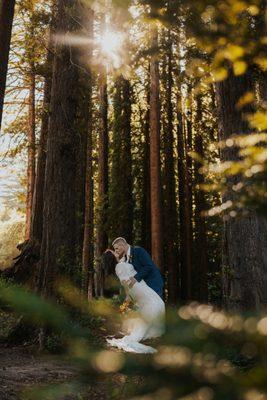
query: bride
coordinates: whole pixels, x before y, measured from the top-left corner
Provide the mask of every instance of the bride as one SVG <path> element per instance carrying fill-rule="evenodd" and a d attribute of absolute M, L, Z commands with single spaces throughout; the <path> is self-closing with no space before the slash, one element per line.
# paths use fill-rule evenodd
<path fill-rule="evenodd" d="M 106 339 L 110 346 L 114 346 L 129 352 L 140 353 L 153 353 L 157 351 L 153 347 L 142 344 L 140 341 L 161 336 L 164 332 L 165 304 L 159 295 L 152 289 L 148 286 L 144 280 L 137 282 L 130 288 L 127 282 L 137 273 L 132 264 L 123 261 L 119 261 L 116 253 L 111 250 L 107 250 L 103 256 L 103 264 L 105 269 L 110 273 L 115 272 L 126 292 L 126 298 L 130 298 L 135 304 L 137 308 L 137 317 L 128 319 L 127 324 L 128 330 L 127 335 L 120 339 Z"/>

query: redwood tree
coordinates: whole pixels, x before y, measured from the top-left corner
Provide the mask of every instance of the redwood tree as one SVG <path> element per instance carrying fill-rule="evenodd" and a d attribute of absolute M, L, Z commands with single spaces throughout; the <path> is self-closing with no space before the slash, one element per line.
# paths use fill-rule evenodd
<path fill-rule="evenodd" d="M 27 83 L 29 87 L 29 92 L 28 101 L 29 105 L 28 114 L 27 145 L 28 156 L 27 165 L 27 186 L 26 209 L 26 229 L 25 236 L 28 240 L 30 236 L 30 231 L 32 210 L 34 190 L 36 171 L 36 131 L 36 125 L 35 116 L 36 112 L 35 107 L 36 77 L 35 66 L 35 46 L 34 37 L 35 33 L 33 16 L 34 18 L 34 6 L 31 2 L 28 9 L 29 15 L 29 31 L 26 37 L 27 41 L 26 50 L 26 56 L 29 61 L 29 70 L 26 77 Z"/>
<path fill-rule="evenodd" d="M 150 87 L 148 83 L 146 90 L 147 94 L 147 107 L 146 111 L 143 115 L 143 125 L 142 123 L 143 133 L 145 138 L 143 146 L 142 172 L 143 173 L 142 177 L 141 196 L 141 245 L 145 247 L 150 253 L 151 249 L 151 221 L 150 198 L 150 137 L 149 133 L 150 125 L 150 112 L 149 108 L 150 98 Z"/>
<path fill-rule="evenodd" d="M 100 123 L 98 145 L 98 202 L 97 225 L 97 257 L 99 258 L 108 245 L 107 215 L 108 199 L 108 173 L 109 169 L 108 162 L 109 133 L 108 132 L 108 106 L 107 83 L 107 75 L 105 66 L 102 66 L 100 70 L 99 79 L 99 91 L 100 113 Z"/>
<path fill-rule="evenodd" d="M 0 131 L 1 129 L 2 118 L 4 99 L 7 73 L 8 65 L 8 61 L 10 48 L 11 34 L 14 15 L 15 4 L 15 0 L 1 0 L 0 7 Z"/>
<path fill-rule="evenodd" d="M 266 245 L 267 235 L 267 221 L 261 216 L 257 215 L 255 211 L 247 209 L 241 215 L 234 218 L 226 215 L 224 219 L 223 255 L 222 261 L 224 298 L 224 304 L 231 309 L 241 310 L 258 310 L 267 306 L 267 276 L 266 271 L 267 249 Z M 251 129 L 246 118 L 246 114 L 254 112 L 251 104 L 247 104 L 241 108 L 237 106 L 238 100 L 248 92 L 253 90 L 253 82 L 251 70 L 240 76 L 235 76 L 230 68 L 228 78 L 216 85 L 217 90 L 218 118 L 220 139 L 225 140 L 234 135 L 247 134 L 251 134 Z M 242 181 L 242 177 L 237 175 L 227 177 L 228 190 L 223 193 L 223 202 L 229 201 L 233 202 L 237 200 L 237 194 L 232 190 L 232 186 Z M 221 153 L 221 157 L 222 161 L 237 161 L 239 157 L 237 148 L 233 146 L 224 148 Z"/>
<path fill-rule="evenodd" d="M 85 199 L 84 222 L 83 246 L 82 259 L 82 285 L 83 293 L 88 295 L 88 299 L 92 299 L 93 295 L 94 269 L 94 192 L 93 169 L 93 124 L 92 117 L 92 92 L 93 78 L 92 71 L 90 71 L 90 78 L 88 77 L 89 82 L 88 89 L 89 102 L 88 103 L 88 131 L 86 137 L 86 164 L 85 187 Z M 93 38 L 93 18 L 94 14 L 92 10 L 89 16 L 90 28 L 91 28 L 88 34 L 91 39 Z M 92 48 L 90 47 L 89 57 L 92 57 Z"/>
<path fill-rule="evenodd" d="M 133 201 L 132 178 L 132 166 L 131 143 L 131 89 L 130 82 L 121 75 L 116 80 L 115 85 L 115 89 L 113 105 L 114 109 L 113 134 L 113 149 L 111 157 L 111 178 L 109 190 L 109 206 L 110 236 L 113 238 L 117 236 L 124 236 L 131 243 L 133 231 Z"/>
<path fill-rule="evenodd" d="M 186 175 L 185 168 L 186 168 L 185 153 L 184 123 L 181 104 L 181 98 L 179 93 L 177 96 L 177 118 L 178 122 L 177 133 L 177 143 L 178 165 L 178 187 L 179 209 L 179 223 L 180 249 L 179 253 L 180 257 L 180 272 L 181 298 L 183 301 L 187 300 L 191 293 L 190 289 L 191 285 L 191 270 L 190 255 L 188 254 L 187 237 L 187 231 L 186 227 L 188 219 L 188 215 L 186 212 Z"/>
<path fill-rule="evenodd" d="M 194 165 L 195 169 L 195 178 L 194 182 L 195 188 L 195 239 L 195 266 L 194 271 L 196 275 L 195 292 L 197 300 L 204 302 L 208 301 L 208 288 L 207 283 L 208 277 L 207 273 L 208 269 L 207 242 L 207 229 L 206 218 L 203 213 L 208 209 L 206 201 L 206 196 L 201 184 L 203 184 L 205 179 L 200 170 L 202 163 L 197 160 Z M 196 107 L 195 130 L 196 131 L 195 138 L 195 151 L 201 159 L 204 159 L 204 147 L 203 138 L 205 130 L 203 128 L 202 97 L 200 93 L 196 97 Z"/>
<path fill-rule="evenodd" d="M 51 45 L 51 43 L 49 43 L 47 56 L 45 70 L 44 93 L 42 115 L 41 129 L 38 148 L 37 165 L 32 208 L 30 232 L 30 240 L 36 240 L 40 246 L 42 239 L 43 217 L 44 188 L 45 174 L 46 159 L 47 139 L 49 123 L 49 113 L 51 96 L 52 78 L 52 71 L 53 55 Z"/>
<path fill-rule="evenodd" d="M 151 45 L 153 53 L 151 57 L 150 68 L 150 174 L 151 196 L 151 244 L 152 256 L 155 262 L 160 267 L 158 268 L 163 269 L 162 223 L 162 204 L 161 181 L 160 154 L 160 109 L 159 86 L 159 77 L 158 54 L 157 56 L 158 48 L 158 31 L 156 26 L 151 27 Z"/>
<path fill-rule="evenodd" d="M 41 261 L 39 279 L 39 288 L 44 293 L 52 293 L 56 276 L 73 275 L 76 266 L 77 258 L 76 251 L 80 244 L 80 239 L 77 235 L 76 227 L 77 219 L 76 211 L 77 207 L 77 183 L 82 181 L 76 177 L 80 172 L 79 163 L 81 155 L 80 136 L 85 134 L 83 127 L 87 118 L 86 135 L 88 127 L 88 115 L 89 95 L 88 88 L 85 84 L 88 80 L 88 73 L 85 68 L 80 68 L 81 61 L 80 57 L 82 50 L 88 52 L 88 48 L 69 47 L 57 42 L 55 46 L 51 100 L 51 109 L 50 122 L 47 143 L 47 155 L 45 181 L 45 192 L 41 254 Z M 79 32 L 82 22 L 87 10 L 86 6 L 75 0 L 58 0 L 57 4 L 56 27 L 56 32 Z M 87 99 L 87 107 L 85 107 L 85 99 Z M 84 84 L 79 86 L 80 81 Z"/>
<path fill-rule="evenodd" d="M 163 186 L 164 188 L 164 245 L 166 265 L 164 266 L 167 272 L 168 300 L 173 303 L 177 301 L 179 293 L 178 288 L 178 279 L 179 263 L 177 247 L 178 241 L 178 220 L 176 198 L 175 165 L 174 160 L 174 132 L 173 119 L 174 115 L 173 110 L 172 96 L 173 88 L 173 61 L 172 38 L 171 32 L 169 29 L 166 33 L 166 55 L 164 56 L 163 69 L 163 73 L 164 93 L 162 94 L 164 106 L 166 114 L 163 120 L 164 164 Z"/>

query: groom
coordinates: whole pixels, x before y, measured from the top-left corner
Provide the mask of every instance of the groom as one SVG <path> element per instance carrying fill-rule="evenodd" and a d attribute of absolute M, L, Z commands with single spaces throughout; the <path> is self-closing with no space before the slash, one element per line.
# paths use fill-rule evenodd
<path fill-rule="evenodd" d="M 130 278 L 128 282 L 130 289 L 137 282 L 144 280 L 150 288 L 151 287 L 162 299 L 163 295 L 163 289 L 164 283 L 160 272 L 145 249 L 141 247 L 134 247 L 130 246 L 124 238 L 118 237 L 113 241 L 112 245 L 116 254 L 118 255 L 119 259 L 128 262 L 133 265 L 137 273 L 135 276 Z"/>

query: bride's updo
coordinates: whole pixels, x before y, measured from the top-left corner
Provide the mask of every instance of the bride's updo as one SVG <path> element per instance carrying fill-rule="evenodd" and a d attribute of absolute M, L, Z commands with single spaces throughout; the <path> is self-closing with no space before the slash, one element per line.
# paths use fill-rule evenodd
<path fill-rule="evenodd" d="M 107 275 L 114 274 L 115 272 L 115 268 L 118 262 L 115 256 L 111 250 L 106 250 L 102 256 L 102 264 L 103 268 Z"/>

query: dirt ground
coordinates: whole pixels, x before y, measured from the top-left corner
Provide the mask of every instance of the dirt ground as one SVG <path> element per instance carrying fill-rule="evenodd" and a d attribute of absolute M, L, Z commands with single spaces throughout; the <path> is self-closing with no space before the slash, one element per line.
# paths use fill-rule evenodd
<path fill-rule="evenodd" d="M 55 355 L 43 355 L 37 352 L 34 347 L 26 343 L 20 346 L 6 347 L 5 342 L 0 341 L 0 400 L 42 400 L 37 394 L 30 398 L 27 391 L 33 387 L 43 388 L 54 385 L 67 384 L 74 382 L 80 373 L 74 366 L 69 364 Z M 100 376 L 98 381 L 88 382 L 72 395 L 64 395 L 60 397 L 53 395 L 44 398 L 47 400 L 123 400 L 129 397 L 129 392 L 130 388 L 125 375 L 119 374 L 114 374 L 108 379 L 104 376 Z M 5 338 L 10 329 L 17 321 L 17 317 L 7 312 L 0 311 L 0 337 Z M 105 328 L 96 329 L 95 335 L 100 341 L 104 340 L 108 332 Z M 139 381 L 139 377 L 134 384 Z M 119 351 L 117 348 L 113 351 Z"/>
<path fill-rule="evenodd" d="M 30 349 L 19 347 L 5 348 L 0 349 L 0 400 L 17 400 L 26 399 L 24 390 L 35 385 L 42 386 L 49 384 L 54 384 L 70 382 L 75 379 L 77 372 L 74 368 L 67 365 L 61 362 L 54 357 L 41 356 L 33 354 Z M 95 399 L 104 400 L 108 399 L 105 382 L 99 382 L 96 384 L 92 384 L 91 387 L 84 388 L 83 394 L 78 394 L 74 396 L 63 396 L 64 400 L 86 400 Z"/>

